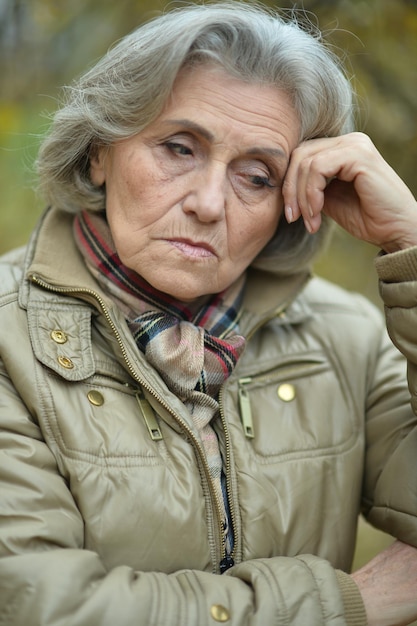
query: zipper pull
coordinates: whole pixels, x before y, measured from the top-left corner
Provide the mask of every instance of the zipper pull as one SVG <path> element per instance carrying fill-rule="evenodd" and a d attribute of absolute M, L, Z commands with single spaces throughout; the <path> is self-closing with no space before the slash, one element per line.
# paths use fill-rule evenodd
<path fill-rule="evenodd" d="M 249 439 L 254 439 L 254 431 L 251 407 L 249 395 L 244 385 L 251 381 L 251 378 L 243 378 L 239 380 L 239 384 L 238 395 L 241 419 L 245 435 Z"/>
<path fill-rule="evenodd" d="M 141 389 L 136 394 L 136 398 L 149 433 L 153 441 L 158 441 L 163 439 L 163 436 L 157 421 L 156 417 L 152 408 L 150 404 L 146 399 Z"/>
<path fill-rule="evenodd" d="M 232 567 L 234 566 L 234 560 L 232 556 L 228 555 L 226 555 L 220 562 L 219 566 L 220 570 L 221 575 L 222 574 Z"/>

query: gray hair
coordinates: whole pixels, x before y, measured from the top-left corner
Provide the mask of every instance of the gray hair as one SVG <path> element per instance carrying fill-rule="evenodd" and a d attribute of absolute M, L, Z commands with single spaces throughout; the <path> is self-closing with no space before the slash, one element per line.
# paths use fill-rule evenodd
<path fill-rule="evenodd" d="M 40 190 L 47 202 L 70 212 L 76 212 L 81 209 L 103 210 L 105 206 L 105 190 L 93 185 L 90 178 L 90 157 L 97 145 L 107 145 L 140 132 L 159 115 L 167 101 L 178 73 L 184 67 L 205 64 L 216 64 L 235 77 L 252 83 L 273 85 L 289 94 L 301 124 L 300 141 L 321 136 L 336 136 L 353 130 L 353 114 L 352 89 L 337 57 L 322 41 L 321 33 L 311 24 L 299 24 L 295 13 L 285 17 L 254 4 L 225 2 L 212 4 L 190 4 L 164 14 L 139 27 L 120 41 L 94 66 L 65 91 L 66 97 L 62 107 L 56 112 L 52 126 L 40 149 L 37 162 Z M 308 234 L 301 219 L 290 225 L 282 217 L 276 233 L 254 263 L 257 267 L 285 274 L 292 273 L 306 267 L 322 246 L 330 224 L 324 215 L 322 227 L 316 235 Z"/>

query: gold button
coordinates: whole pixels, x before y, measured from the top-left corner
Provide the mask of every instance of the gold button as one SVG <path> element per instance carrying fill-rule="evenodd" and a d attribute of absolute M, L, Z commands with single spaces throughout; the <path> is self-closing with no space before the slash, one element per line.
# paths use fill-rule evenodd
<path fill-rule="evenodd" d="M 87 397 L 90 403 L 95 406 L 99 406 L 103 405 L 104 401 L 104 397 L 103 396 L 99 391 L 95 390 L 92 390 L 88 392 Z"/>
<path fill-rule="evenodd" d="M 224 623 L 230 619 L 230 614 L 228 610 L 223 606 L 219 604 L 216 604 L 211 607 L 210 612 L 211 616 L 215 621 Z"/>
<path fill-rule="evenodd" d="M 65 332 L 56 329 L 56 330 L 51 331 L 50 335 L 53 340 L 54 341 L 59 344 L 63 344 L 67 342 L 68 338 Z"/>
<path fill-rule="evenodd" d="M 289 402 L 293 400 L 294 399 L 296 394 L 294 385 L 288 383 L 284 383 L 279 386 L 277 390 L 277 394 L 280 399 L 285 402 Z"/>
<path fill-rule="evenodd" d="M 67 369 L 71 369 L 74 368 L 74 364 L 73 362 L 70 358 L 63 356 L 59 356 L 58 359 L 59 364 L 63 367 Z"/>

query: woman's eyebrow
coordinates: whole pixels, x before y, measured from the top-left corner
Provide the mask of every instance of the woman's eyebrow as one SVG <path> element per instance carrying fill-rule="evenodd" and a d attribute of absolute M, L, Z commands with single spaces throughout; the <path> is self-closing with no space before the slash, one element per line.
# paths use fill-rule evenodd
<path fill-rule="evenodd" d="M 248 155 L 259 156 L 267 156 L 272 157 L 275 159 L 284 160 L 287 164 L 289 158 L 285 151 L 280 148 L 264 147 L 258 146 L 260 147 L 256 147 L 250 148 L 247 152 Z"/>
<path fill-rule="evenodd" d="M 169 119 L 162 122 L 165 124 L 182 126 L 197 133 L 209 141 L 214 141 L 214 135 L 204 127 L 197 123 L 187 119 Z"/>

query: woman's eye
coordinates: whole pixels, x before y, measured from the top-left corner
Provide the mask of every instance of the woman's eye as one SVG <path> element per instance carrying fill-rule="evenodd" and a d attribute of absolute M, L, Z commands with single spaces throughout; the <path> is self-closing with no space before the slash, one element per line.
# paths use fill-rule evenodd
<path fill-rule="evenodd" d="M 265 187 L 272 188 L 275 186 L 271 183 L 270 178 L 257 175 L 255 175 L 250 177 L 250 180 L 253 185 L 257 187 Z"/>
<path fill-rule="evenodd" d="M 175 154 L 187 156 L 192 155 L 192 150 L 187 146 L 177 142 L 169 141 L 165 143 L 166 147 L 173 153 Z"/>

